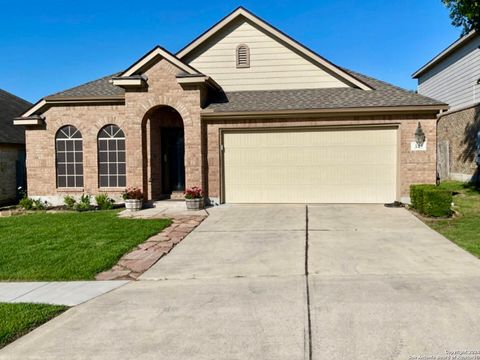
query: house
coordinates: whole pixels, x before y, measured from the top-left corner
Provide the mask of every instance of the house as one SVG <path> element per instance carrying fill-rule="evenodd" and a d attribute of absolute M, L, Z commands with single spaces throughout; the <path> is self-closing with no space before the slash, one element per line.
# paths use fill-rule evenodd
<path fill-rule="evenodd" d="M 167 197 L 178 198 L 186 186 L 201 186 L 212 203 L 384 203 L 407 198 L 411 183 L 434 183 L 436 179 L 436 118 L 439 111 L 447 109 L 445 104 L 335 65 L 245 9 L 238 8 L 176 53 L 157 46 L 123 71 L 44 98 L 14 121 L 26 127 L 28 183 L 30 196 L 40 197 L 53 203 L 62 201 L 63 196 L 105 192 L 117 197 L 126 186 L 141 186 L 148 201 Z M 425 136 L 419 142 L 416 133 Z"/>
<path fill-rule="evenodd" d="M 449 111 L 442 113 L 439 118 L 437 128 L 438 154 L 438 171 L 441 179 L 451 179 L 465 181 L 471 180 L 478 171 L 478 157 L 480 149 L 480 34 L 472 31 L 452 44 L 413 74 L 414 78 L 418 79 L 418 92 L 423 95 L 437 99 L 450 105 Z"/>
<path fill-rule="evenodd" d="M 12 203 L 16 200 L 18 193 L 17 189 L 21 186 L 24 187 L 26 182 L 25 173 L 25 128 L 21 126 L 14 126 L 13 121 L 14 117 L 18 116 L 32 106 L 32 104 L 10 93 L 0 89 L 0 207 Z"/>

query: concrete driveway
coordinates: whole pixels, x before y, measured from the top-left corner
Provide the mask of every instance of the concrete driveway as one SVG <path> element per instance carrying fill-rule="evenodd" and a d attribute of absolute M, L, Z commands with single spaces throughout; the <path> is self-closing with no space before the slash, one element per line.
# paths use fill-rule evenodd
<path fill-rule="evenodd" d="M 70 310 L 0 351 L 0 359 L 276 359 L 406 359 L 423 356 L 442 356 L 446 351 L 479 350 L 478 333 L 480 326 L 480 261 L 431 230 L 403 209 L 388 209 L 378 205 L 320 205 L 316 206 L 288 205 L 224 206 L 212 209 L 210 217 L 170 253 L 135 282 Z"/>

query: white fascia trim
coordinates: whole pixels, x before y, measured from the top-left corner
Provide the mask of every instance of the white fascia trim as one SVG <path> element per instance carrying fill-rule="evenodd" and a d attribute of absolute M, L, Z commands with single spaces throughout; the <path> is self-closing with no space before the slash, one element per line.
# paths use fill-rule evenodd
<path fill-rule="evenodd" d="M 37 103 L 25 113 L 20 116 L 23 117 L 28 117 L 32 115 L 37 111 L 44 107 L 47 103 L 45 99 L 43 99 Z"/>
<path fill-rule="evenodd" d="M 131 76 L 144 66 L 155 58 L 155 57 L 160 56 L 178 67 L 182 70 L 189 74 L 195 74 L 199 73 L 189 66 L 180 61 L 180 60 L 159 47 L 157 47 L 147 55 L 140 61 L 130 68 L 125 72 L 120 75 L 120 77 L 127 77 Z"/>
<path fill-rule="evenodd" d="M 44 123 L 43 119 L 39 119 L 41 118 L 37 119 L 14 119 L 13 124 L 16 126 L 22 126 L 43 125 Z"/>
<path fill-rule="evenodd" d="M 243 8 L 239 8 L 216 25 L 192 43 L 178 53 L 177 57 L 181 59 L 195 48 L 205 41 L 220 30 L 226 25 L 239 16 L 243 16 L 287 44 L 323 66 L 339 76 L 348 82 L 358 87 L 363 90 L 374 90 L 370 87 L 321 57 L 290 38 L 273 27 L 264 21 L 254 16 Z"/>
<path fill-rule="evenodd" d="M 177 78 L 177 82 L 180 84 L 190 84 L 203 83 L 209 80 L 209 78 L 210 77 L 202 75 L 204 76 L 192 77 L 183 77 Z"/>
<path fill-rule="evenodd" d="M 144 79 L 140 78 L 124 78 L 118 79 L 120 78 L 115 79 L 115 77 L 112 81 L 113 85 L 118 86 L 140 86 L 144 85 Z"/>

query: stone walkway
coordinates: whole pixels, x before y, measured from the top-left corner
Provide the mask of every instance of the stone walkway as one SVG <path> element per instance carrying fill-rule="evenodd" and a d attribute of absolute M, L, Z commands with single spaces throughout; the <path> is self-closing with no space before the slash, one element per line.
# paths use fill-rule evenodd
<path fill-rule="evenodd" d="M 123 212 L 121 217 L 150 218 L 163 218 L 168 217 L 172 219 L 172 225 L 160 233 L 150 238 L 145 242 L 139 245 L 132 252 L 125 254 L 113 268 L 97 275 L 95 280 L 135 280 L 159 260 L 168 253 L 206 218 L 206 213 L 197 211 L 195 215 L 167 216 L 164 211 L 154 208 L 140 211 L 135 213 Z"/>
<path fill-rule="evenodd" d="M 0 302 L 15 303 L 42 303 L 60 305 L 74 306 L 80 304 L 125 285 L 129 281 L 71 281 L 67 282 L 0 282 Z"/>

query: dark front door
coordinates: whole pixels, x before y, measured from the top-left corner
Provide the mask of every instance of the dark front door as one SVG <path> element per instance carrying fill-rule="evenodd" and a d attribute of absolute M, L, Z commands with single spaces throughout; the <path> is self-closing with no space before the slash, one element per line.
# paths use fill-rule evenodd
<path fill-rule="evenodd" d="M 184 147 L 184 132 L 183 128 L 162 128 L 161 131 L 162 159 L 162 192 L 165 194 L 170 194 L 175 191 L 184 191 L 185 187 Z"/>

